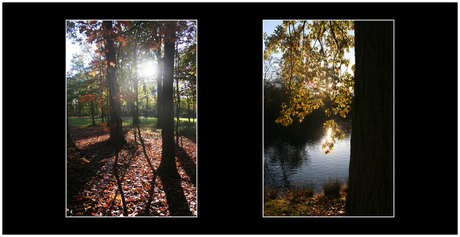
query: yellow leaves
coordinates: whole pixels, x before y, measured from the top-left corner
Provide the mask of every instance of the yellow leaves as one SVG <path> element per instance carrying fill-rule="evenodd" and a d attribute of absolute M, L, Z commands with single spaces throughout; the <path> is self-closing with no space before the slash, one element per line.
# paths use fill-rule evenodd
<path fill-rule="evenodd" d="M 112 62 L 108 63 L 113 67 L 117 66 L 116 65 L 116 64 Z"/>
<path fill-rule="evenodd" d="M 118 206 L 119 205 L 120 206 L 124 205 L 123 204 L 122 198 L 120 194 L 118 194 L 115 199 L 115 200 L 119 202 Z"/>

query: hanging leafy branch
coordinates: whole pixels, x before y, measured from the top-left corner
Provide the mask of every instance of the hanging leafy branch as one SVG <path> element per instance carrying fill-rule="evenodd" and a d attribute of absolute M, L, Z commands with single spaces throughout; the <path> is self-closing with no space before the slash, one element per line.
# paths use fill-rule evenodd
<path fill-rule="evenodd" d="M 354 47 L 354 36 L 347 32 L 354 30 L 354 25 L 352 21 L 283 21 L 283 24 L 277 26 L 273 35 L 264 34 L 265 49 L 264 54 L 264 60 L 269 60 L 271 55 L 280 52 L 283 54 L 279 62 L 281 80 L 285 91 L 285 100 L 281 105 L 280 115 L 275 122 L 284 126 L 292 125 L 294 116 L 300 122 L 304 121 L 305 116 L 325 105 L 326 100 L 330 102 L 332 107 L 325 109 L 326 116 L 339 115 L 345 118 L 351 108 L 354 77 L 346 71 L 342 73 L 342 67 L 348 68 L 350 64 L 349 59 L 345 58 L 344 54 Z M 333 119 L 325 122 L 325 127 L 336 129 L 337 126 Z M 334 133 L 335 137 L 341 139 L 343 133 Z M 354 70 L 354 65 L 350 68 Z"/>

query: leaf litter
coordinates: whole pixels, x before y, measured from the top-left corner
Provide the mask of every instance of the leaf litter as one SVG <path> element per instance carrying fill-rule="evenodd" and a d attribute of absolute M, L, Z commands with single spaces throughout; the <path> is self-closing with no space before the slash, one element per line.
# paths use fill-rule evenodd
<path fill-rule="evenodd" d="M 128 211 L 128 216 L 170 216 L 170 205 L 177 205 L 173 202 L 178 198 L 167 198 L 164 188 L 164 182 L 170 182 L 166 179 L 162 181 L 160 177 L 152 172 L 144 156 L 141 145 L 135 146 L 133 131 L 127 132 L 125 136 L 127 141 L 119 151 L 118 164 L 114 164 L 115 159 L 115 147 L 108 144 L 109 134 L 95 126 L 85 128 L 72 128 L 71 133 L 79 151 L 72 150 L 68 151 L 67 164 L 67 216 L 123 216 L 123 205 L 121 197 L 113 171 L 114 166 L 118 169 Z M 195 217 L 197 208 L 196 199 L 196 144 L 189 140 L 182 139 L 182 148 L 176 148 L 176 165 L 181 181 L 182 192 L 177 191 L 178 195 L 183 194 L 187 202 L 191 214 Z M 147 154 L 156 171 L 160 164 L 161 158 L 162 142 L 160 133 L 142 133 Z"/>

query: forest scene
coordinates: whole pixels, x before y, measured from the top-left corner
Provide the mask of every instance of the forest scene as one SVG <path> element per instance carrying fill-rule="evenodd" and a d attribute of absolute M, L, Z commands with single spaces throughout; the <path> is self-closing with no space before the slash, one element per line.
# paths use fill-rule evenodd
<path fill-rule="evenodd" d="M 392 42 L 393 34 L 391 21 L 385 22 L 302 20 L 266 20 L 264 24 L 264 61 L 263 66 L 264 88 L 264 216 L 342 216 L 353 215 L 364 216 L 368 215 L 391 216 L 393 208 L 392 101 Z"/>
<path fill-rule="evenodd" d="M 197 24 L 196 20 L 172 21 L 103 21 L 69 20 L 66 24 L 66 55 L 69 59 L 66 78 L 67 159 L 66 176 L 66 193 L 67 217 L 80 216 L 122 216 L 126 217 L 143 216 L 197 216 L 197 176 L 196 117 L 197 97 L 196 93 L 197 69 Z"/>

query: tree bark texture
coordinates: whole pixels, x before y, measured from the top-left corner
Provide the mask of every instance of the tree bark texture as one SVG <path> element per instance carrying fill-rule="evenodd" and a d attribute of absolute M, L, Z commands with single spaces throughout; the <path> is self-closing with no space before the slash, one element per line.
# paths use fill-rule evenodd
<path fill-rule="evenodd" d="M 367 22 L 355 21 L 355 50 L 356 62 L 353 109 L 353 115 L 351 145 L 351 153 L 349 169 L 348 192 L 346 204 L 346 215 L 373 216 L 389 216 L 394 215 L 393 200 L 393 22 Z"/>
<path fill-rule="evenodd" d="M 114 44 L 112 39 L 108 32 L 110 32 L 112 28 L 112 21 L 107 21 L 109 22 L 104 22 L 105 28 L 104 34 L 104 38 L 107 42 L 106 48 L 107 72 L 107 79 L 109 83 L 110 91 L 110 95 L 111 95 L 109 99 L 110 103 L 110 118 L 111 116 L 110 124 L 120 124 L 111 130 L 110 128 L 110 134 L 109 143 L 114 144 L 118 143 L 122 145 L 125 141 L 122 129 L 121 107 L 120 102 L 113 98 L 119 93 L 119 87 L 116 73 L 117 69 L 114 65 L 116 65 Z M 117 138 L 117 130 L 120 135 Z"/>
<path fill-rule="evenodd" d="M 162 148 L 162 156 L 161 163 L 159 167 L 159 170 L 168 174 L 177 173 L 177 170 L 175 162 L 174 131 L 174 118 L 173 95 L 173 87 L 174 65 L 175 37 L 175 22 L 168 22 L 167 26 L 168 28 L 167 32 L 170 36 L 170 40 L 165 40 L 164 72 L 163 97 L 163 117 L 162 140 L 163 147 Z"/>

